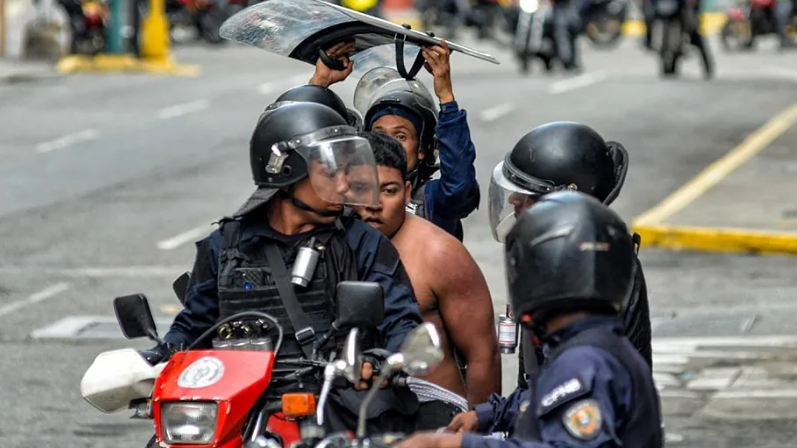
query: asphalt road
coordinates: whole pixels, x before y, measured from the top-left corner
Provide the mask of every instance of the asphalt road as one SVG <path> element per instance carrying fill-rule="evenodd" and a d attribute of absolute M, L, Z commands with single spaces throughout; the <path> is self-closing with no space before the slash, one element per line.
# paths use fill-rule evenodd
<path fill-rule="evenodd" d="M 101 415 L 79 397 L 79 379 L 98 353 L 114 348 L 150 346 L 149 341 L 123 341 L 114 326 L 111 300 L 116 296 L 137 292 L 147 293 L 156 316 L 167 324 L 176 310 L 170 282 L 193 263 L 193 242 L 211 230 L 211 222 L 236 209 L 252 190 L 246 147 L 258 115 L 280 92 L 309 78 L 311 67 L 256 50 L 229 45 L 223 48 L 185 47 L 175 52 L 180 61 L 203 64 L 203 76 L 193 79 L 130 75 L 87 75 L 0 87 L 0 379 L 0 438 L 4 447 L 139 447 L 152 433 L 147 422 L 127 420 L 127 414 Z M 521 135 L 536 125 L 553 120 L 585 121 L 609 139 L 621 141 L 630 152 L 631 167 L 624 192 L 614 206 L 629 220 L 660 201 L 776 113 L 797 101 L 797 61 L 766 46 L 754 54 L 727 56 L 717 52 L 719 75 L 715 81 L 702 81 L 697 58 L 688 59 L 685 77 L 670 82 L 658 79 L 656 59 L 631 42 L 612 52 L 585 51 L 586 74 L 573 78 L 537 75 L 521 78 L 507 52 L 481 43 L 504 63 L 497 67 L 456 54 L 453 59 L 456 98 L 467 111 L 478 153 L 477 173 L 484 192 L 481 209 L 466 221 L 466 242 L 489 280 L 497 310 L 502 310 L 505 296 L 500 246 L 491 239 L 487 223 L 486 190 L 492 168 Z M 769 334 L 789 335 L 797 290 L 794 258 L 730 256 L 667 252 L 643 247 L 642 257 L 647 273 L 658 342 L 658 380 L 676 382 L 663 401 L 672 446 L 705 447 L 793 447 L 797 416 L 790 403 L 794 396 L 791 339 L 749 339 Z M 753 378 L 785 381 L 783 390 L 773 398 L 742 393 L 717 401 L 706 395 L 730 385 L 689 387 L 688 380 L 712 374 L 699 370 L 712 358 Z M 505 389 L 514 385 L 514 361 L 506 357 Z M 85 315 L 103 318 L 75 337 Z M 704 348 L 708 336 L 724 336 L 719 349 Z M 354 81 L 335 88 L 350 100 Z M 684 337 L 701 347 L 680 346 L 671 337 Z M 737 356 L 745 345 L 754 345 L 752 356 Z M 713 372 L 713 376 L 738 378 L 741 373 Z"/>

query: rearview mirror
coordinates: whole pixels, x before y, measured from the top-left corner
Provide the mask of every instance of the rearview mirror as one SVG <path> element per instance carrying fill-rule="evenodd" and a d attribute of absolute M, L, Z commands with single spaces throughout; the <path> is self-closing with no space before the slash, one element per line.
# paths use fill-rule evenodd
<path fill-rule="evenodd" d="M 388 358 L 388 364 L 393 368 L 401 368 L 409 374 L 414 376 L 426 374 L 443 361 L 444 355 L 442 351 L 440 337 L 434 325 L 428 322 L 422 324 L 411 332 L 406 338 L 399 353 L 392 355 Z"/>
<path fill-rule="evenodd" d="M 346 367 L 343 373 L 347 380 L 355 384 L 361 382 L 362 362 L 362 355 L 360 349 L 360 337 L 358 328 L 353 328 L 349 333 L 346 341 L 343 347 L 343 360 L 345 361 Z"/>
<path fill-rule="evenodd" d="M 125 337 L 129 339 L 133 339 L 143 337 L 147 337 L 153 340 L 158 340 L 157 331 L 153 317 L 149 307 L 147 298 L 142 294 L 135 294 L 126 296 L 118 297 L 114 299 L 114 310 L 119 324 Z"/>
<path fill-rule="evenodd" d="M 173 282 L 172 287 L 174 292 L 181 304 L 185 307 L 186 298 L 188 286 L 190 279 L 190 272 L 185 272 L 180 276 Z"/>
<path fill-rule="evenodd" d="M 335 324 L 338 329 L 356 328 L 365 329 L 374 329 L 384 321 L 384 293 L 382 287 L 376 282 L 344 281 L 337 284 L 336 299 L 336 317 Z"/>

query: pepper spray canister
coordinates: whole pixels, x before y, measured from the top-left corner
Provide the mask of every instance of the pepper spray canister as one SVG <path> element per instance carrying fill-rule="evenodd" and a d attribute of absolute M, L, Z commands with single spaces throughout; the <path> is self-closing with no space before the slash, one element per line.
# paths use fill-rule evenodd
<path fill-rule="evenodd" d="M 315 237 L 311 237 L 308 244 L 299 249 L 292 269 L 292 283 L 302 287 L 306 287 L 312 279 L 320 256 L 319 251 L 315 249 Z"/>
<path fill-rule="evenodd" d="M 507 306 L 507 314 L 503 314 L 499 315 L 498 324 L 498 340 L 500 349 L 502 354 L 511 354 L 515 353 L 518 343 L 518 325 L 513 320 L 511 316 L 511 310 L 509 306 Z"/>

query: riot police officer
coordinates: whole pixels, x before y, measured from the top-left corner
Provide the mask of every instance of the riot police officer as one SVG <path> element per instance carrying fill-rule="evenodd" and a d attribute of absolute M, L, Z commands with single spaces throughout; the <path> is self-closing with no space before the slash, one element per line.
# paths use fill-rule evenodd
<path fill-rule="evenodd" d="M 409 278 L 393 245 L 378 231 L 362 221 L 343 214 L 344 206 L 374 204 L 378 199 L 376 166 L 370 145 L 333 109 L 310 101 L 269 106 L 258 121 L 250 142 L 250 165 L 257 191 L 231 216 L 221 220 L 219 229 L 197 243 L 197 254 L 186 296 L 185 309 L 178 314 L 164 340 L 166 344 L 144 353 L 150 362 L 157 362 L 175 350 L 192 343 L 219 319 L 250 310 L 266 312 L 278 318 L 285 331 L 280 357 L 311 357 L 318 341 L 332 329 L 336 286 L 340 281 L 355 280 L 378 282 L 384 291 L 385 319 L 364 343 L 372 348 L 383 348 L 390 352 L 398 351 L 406 335 L 422 321 Z M 352 428 L 361 394 L 351 390 L 336 390 L 330 400 L 341 412 L 331 412 L 330 418 L 350 419 L 339 423 L 327 422 L 335 428 Z M 394 389 L 384 389 L 379 393 L 386 406 L 377 407 L 372 416 L 389 411 L 412 416 L 417 410 L 417 399 Z M 319 259 L 313 271 L 295 273 L 294 261 L 300 248 L 308 248 L 319 253 Z M 338 344 L 332 343 L 322 350 L 334 350 Z M 296 275 L 306 280 L 295 285 Z"/>
<path fill-rule="evenodd" d="M 412 198 L 407 207 L 409 211 L 430 221 L 462 241 L 464 236 L 461 221 L 478 207 L 480 195 L 474 164 L 476 155 L 467 120 L 467 112 L 460 108 L 454 97 L 450 69 L 450 50 L 443 39 L 440 46 L 422 48 L 427 70 L 434 75 L 434 90 L 440 104 L 439 114 L 432 96 L 423 84 L 416 80 L 406 80 L 395 70 L 381 66 L 366 73 L 358 83 L 354 100 L 355 105 L 363 114 L 364 130 L 387 133 L 400 141 L 406 150 L 409 171 L 408 178 L 412 186 Z M 326 51 L 328 55 L 339 60 L 344 66 L 344 70 L 335 70 L 326 66 L 320 57 L 316 65 L 316 70 L 309 83 L 325 87 L 345 79 L 354 68 L 347 56 L 354 50 L 353 44 L 338 44 Z M 439 168 L 440 179 L 431 179 Z"/>
<path fill-rule="evenodd" d="M 562 63 L 563 67 L 566 71 L 578 71 L 580 67 L 578 59 L 577 42 L 576 42 L 581 20 L 579 12 L 579 0 L 553 0 L 553 38 L 557 56 Z"/>
<path fill-rule="evenodd" d="M 659 400 L 650 367 L 624 336 L 620 315 L 626 306 L 633 286 L 636 267 L 634 243 L 620 217 L 593 197 L 574 191 L 562 191 L 544 196 L 521 217 L 506 237 L 505 256 L 510 303 L 515 311 L 515 320 L 546 343 L 548 355 L 541 372 L 525 389 L 518 389 L 506 399 L 495 396 L 491 407 L 458 415 L 447 428 L 460 434 L 422 434 L 407 440 L 396 448 L 600 447 L 605 448 L 634 447 L 661 448 L 663 443 Z M 474 429 L 486 432 L 505 424 L 507 419 L 515 422 L 511 438 L 505 441 L 464 433 Z"/>
<path fill-rule="evenodd" d="M 609 205 L 617 198 L 623 186 L 628 167 L 628 154 L 624 147 L 616 142 L 607 142 L 594 130 L 583 124 L 572 122 L 553 122 L 536 127 L 520 139 L 514 147 L 494 169 L 489 190 L 489 215 L 494 238 L 500 242 L 514 223 L 517 216 L 546 194 L 559 190 L 568 189 L 584 192 Z M 648 363 L 652 365 L 651 335 L 649 309 L 645 280 L 641 265 L 637 258 L 634 284 L 630 301 L 623 317 L 627 335 Z M 529 339 L 524 337 L 521 341 L 519 387 L 527 385 L 526 373 L 532 374 L 535 367 Z M 542 351 L 538 345 L 536 352 L 537 366 L 543 361 Z M 641 239 L 635 233 L 634 238 L 638 247 Z"/>

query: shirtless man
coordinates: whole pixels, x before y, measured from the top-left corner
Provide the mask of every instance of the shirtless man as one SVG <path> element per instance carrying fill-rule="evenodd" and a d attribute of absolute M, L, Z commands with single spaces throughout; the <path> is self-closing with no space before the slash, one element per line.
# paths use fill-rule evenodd
<path fill-rule="evenodd" d="M 411 184 L 407 180 L 406 154 L 400 142 L 391 136 L 374 132 L 368 132 L 363 135 L 370 141 L 377 162 L 380 186 L 380 205 L 376 207 L 361 207 L 356 210 L 362 218 L 392 240 L 409 275 L 424 319 L 435 324 L 441 335 L 446 360 L 425 379 L 467 398 L 470 406 L 487 401 L 491 393 L 501 393 L 501 367 L 494 322 L 493 306 L 487 284 L 480 269 L 462 243 L 435 225 L 406 211 L 405 207 L 411 198 Z M 455 347 L 466 359 L 467 377 L 463 379 L 453 355 Z"/>

